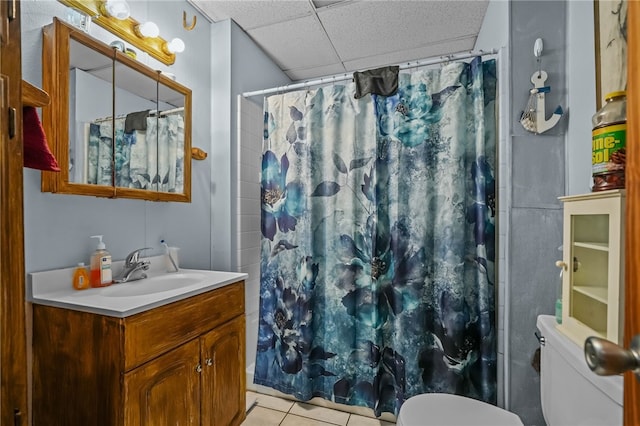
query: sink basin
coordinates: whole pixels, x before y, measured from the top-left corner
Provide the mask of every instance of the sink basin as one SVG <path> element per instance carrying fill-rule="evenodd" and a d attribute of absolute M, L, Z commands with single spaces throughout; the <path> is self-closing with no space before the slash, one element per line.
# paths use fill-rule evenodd
<path fill-rule="evenodd" d="M 158 293 L 181 289 L 191 286 L 196 286 L 203 283 L 206 277 L 203 273 L 191 272 L 186 273 L 180 272 L 146 278 L 146 279 L 119 284 L 113 284 L 101 291 L 101 295 L 108 297 L 124 297 L 148 295 Z"/>
<path fill-rule="evenodd" d="M 147 273 L 149 277 L 145 279 L 98 288 L 77 291 L 68 283 L 74 268 L 29 273 L 28 296 L 33 303 L 123 318 L 178 301 L 212 291 L 225 286 L 243 281 L 249 276 L 245 273 L 199 269 L 182 269 L 178 272 L 166 273 L 165 268 L 164 256 L 150 257 L 150 267 Z M 116 269 L 124 265 L 124 261 L 115 262 Z"/>

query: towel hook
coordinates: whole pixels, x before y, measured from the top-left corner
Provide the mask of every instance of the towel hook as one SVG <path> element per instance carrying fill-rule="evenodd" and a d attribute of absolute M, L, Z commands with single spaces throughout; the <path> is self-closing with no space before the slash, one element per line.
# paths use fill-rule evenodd
<path fill-rule="evenodd" d="M 195 14 L 193 17 L 190 24 L 187 24 L 187 12 L 183 10 L 183 26 L 185 30 L 190 31 L 194 29 L 196 25 L 197 21 L 197 17 Z"/>
<path fill-rule="evenodd" d="M 541 58 L 543 50 L 543 42 L 541 38 L 537 38 L 534 44 L 534 56 L 536 57 L 536 61 L 538 65 L 538 75 L 540 78 L 541 74 Z"/>

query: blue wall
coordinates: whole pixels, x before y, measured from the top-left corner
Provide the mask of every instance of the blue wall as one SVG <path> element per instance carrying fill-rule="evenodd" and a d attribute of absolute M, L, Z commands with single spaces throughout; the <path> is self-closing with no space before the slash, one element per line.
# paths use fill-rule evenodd
<path fill-rule="evenodd" d="M 507 85 L 510 108 L 500 113 L 508 123 L 506 135 L 509 153 L 505 165 L 509 181 L 500 183 L 502 191 L 508 191 L 508 206 L 500 226 L 509 229 L 504 257 L 509 297 L 504 308 L 508 331 L 505 355 L 509 354 L 507 383 L 509 408 L 520 416 L 525 424 L 544 424 L 539 401 L 539 380 L 530 363 L 538 344 L 534 337 L 536 315 L 552 312 L 558 278 L 554 262 L 561 255 L 556 249 L 561 243 L 561 207 L 556 198 L 561 195 L 581 193 L 589 191 L 590 118 L 595 109 L 595 75 L 593 57 L 593 5 L 591 1 L 512 1 L 492 0 L 476 48 L 508 47 L 510 80 Z M 188 47 L 169 68 L 144 55 L 138 55 L 141 61 L 153 67 L 175 73 L 178 80 L 193 89 L 193 145 L 209 152 L 208 160 L 192 162 L 192 203 L 160 203 L 40 193 L 40 171 L 24 169 L 26 272 L 72 266 L 79 261 L 86 261 L 94 247 L 88 236 L 102 233 L 114 259 L 123 259 L 132 248 L 157 245 L 161 237 L 181 248 L 181 265 L 191 268 L 230 269 L 235 255 L 235 187 L 237 142 L 236 115 L 237 95 L 243 92 L 287 84 L 287 76 L 232 22 L 210 23 L 186 1 L 162 1 L 162 7 L 150 7 L 148 2 L 130 2 L 133 16 L 138 20 L 149 19 L 158 23 L 164 38 L 181 37 Z M 555 129 L 538 136 L 526 132 L 518 122 L 519 113 L 524 108 L 531 85 L 529 80 L 536 66 L 532 45 L 537 37 L 543 38 L 545 45 L 542 67 L 548 72 L 552 92 L 548 98 L 547 109 L 561 104 L 567 113 Z M 56 1 L 22 0 L 23 79 L 39 86 L 41 82 L 41 27 L 51 22 L 53 16 L 64 16 L 66 8 Z M 182 10 L 199 17 L 196 29 L 190 33 L 182 29 Z M 92 35 L 109 42 L 113 37 L 94 25 Z"/>
<path fill-rule="evenodd" d="M 158 24 L 163 38 L 181 37 L 186 43 L 186 51 L 178 55 L 174 65 L 166 66 L 140 52 L 137 59 L 153 68 L 167 71 L 176 75 L 179 81 L 193 90 L 193 123 L 192 144 L 210 153 L 208 160 L 192 162 L 192 203 L 160 203 L 120 199 L 106 199 L 83 196 L 63 195 L 40 192 L 40 171 L 25 169 L 24 181 L 25 231 L 25 265 L 28 272 L 73 266 L 80 261 L 87 262 L 95 244 L 89 239 L 90 235 L 103 234 L 105 242 L 114 259 L 123 259 L 132 249 L 149 246 L 159 248 L 160 238 L 181 248 L 181 265 L 186 268 L 230 269 L 231 227 L 231 153 L 235 145 L 233 109 L 232 74 L 235 88 L 251 90 L 288 82 L 288 78 L 256 47 L 238 46 L 243 50 L 234 54 L 232 31 L 234 25 L 228 21 L 216 24 L 211 23 L 186 1 L 162 1 L 162 7 L 151 7 L 149 2 L 131 2 L 132 14 L 138 21 L 151 20 Z M 41 28 L 51 22 L 54 16 L 65 18 L 66 7 L 55 1 L 33 1 L 22 1 L 22 51 L 23 79 L 41 87 L 42 77 L 41 54 L 42 44 Z M 198 23 L 193 31 L 187 32 L 182 27 L 182 10 L 190 16 L 197 15 Z M 108 43 L 116 38 L 93 23 L 90 34 Z M 243 67 L 260 71 L 259 75 L 233 69 L 232 56 L 243 56 Z"/>
<path fill-rule="evenodd" d="M 561 258 L 562 253 L 556 249 L 562 244 L 562 207 L 557 198 L 563 195 L 589 192 L 590 168 L 590 119 L 595 110 L 595 78 L 593 20 L 593 3 L 589 1 L 511 1 L 509 5 L 511 97 L 510 124 L 510 201 L 507 263 L 509 294 L 507 314 L 505 320 L 508 324 L 508 367 L 509 409 L 520 416 L 525 425 L 545 425 L 541 409 L 539 375 L 531 366 L 538 343 L 534 336 L 536 319 L 539 314 L 552 314 L 560 283 L 555 261 Z M 558 104 L 566 111 L 558 126 L 541 135 L 535 135 L 524 130 L 519 121 L 519 113 L 524 109 L 532 86 L 530 79 L 537 67 L 533 51 L 534 42 L 538 37 L 543 39 L 542 69 L 546 70 L 551 91 L 546 97 L 547 118 Z"/>

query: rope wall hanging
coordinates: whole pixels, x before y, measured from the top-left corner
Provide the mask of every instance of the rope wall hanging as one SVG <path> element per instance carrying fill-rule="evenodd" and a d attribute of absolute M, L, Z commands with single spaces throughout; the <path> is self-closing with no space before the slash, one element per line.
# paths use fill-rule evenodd
<path fill-rule="evenodd" d="M 534 87 L 530 91 L 530 95 L 525 109 L 522 113 L 520 119 L 521 125 L 528 131 L 536 134 L 540 134 L 554 127 L 559 121 L 563 114 L 563 110 L 561 106 L 556 107 L 551 117 L 546 120 L 545 103 L 545 94 L 551 91 L 550 86 L 545 85 L 548 75 L 541 67 L 541 59 L 543 48 L 543 44 L 542 39 L 538 38 L 534 45 L 534 52 L 539 69 L 532 74 L 531 81 Z"/>

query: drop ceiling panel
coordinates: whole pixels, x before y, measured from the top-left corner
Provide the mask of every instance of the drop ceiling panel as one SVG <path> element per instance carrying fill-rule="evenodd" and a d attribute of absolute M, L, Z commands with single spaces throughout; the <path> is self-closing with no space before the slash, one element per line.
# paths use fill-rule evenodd
<path fill-rule="evenodd" d="M 401 65 L 418 60 L 429 58 L 436 56 L 443 56 L 448 54 L 471 50 L 474 46 L 476 37 L 474 36 L 469 38 L 457 40 L 448 41 L 427 46 L 375 56 L 347 61 L 344 64 L 347 69 L 356 70 L 365 70 L 390 65 Z"/>
<path fill-rule="evenodd" d="M 348 61 L 388 53 L 412 49 L 446 39 L 463 37 L 477 34 L 482 22 L 488 1 L 372 1 L 347 3 L 335 7 L 318 10 L 318 15 L 341 60 Z"/>
<path fill-rule="evenodd" d="M 215 22 L 231 19 L 246 31 L 258 27 L 286 21 L 298 17 L 314 13 L 314 9 L 309 1 L 291 0 L 272 0 L 248 1 L 244 0 L 218 1 L 205 1 L 201 0 L 191 2 Z"/>
<path fill-rule="evenodd" d="M 324 76 L 373 68 L 390 64 L 397 64 L 427 57 L 454 53 L 472 49 L 482 24 L 489 0 L 254 0 L 187 0 L 215 22 L 226 19 L 233 19 L 289 77 L 296 81 L 314 79 Z"/>
<path fill-rule="evenodd" d="M 329 40 L 324 32 L 315 15 L 313 15 L 255 29 L 248 31 L 249 36 L 273 59 L 282 70 L 286 71 L 292 69 L 311 68 L 327 64 L 332 64 L 340 62 Z"/>
<path fill-rule="evenodd" d="M 316 9 L 322 8 L 323 7 L 327 7 L 335 5 L 335 4 L 343 2 L 345 0 L 311 0 Z"/>
<path fill-rule="evenodd" d="M 313 80 L 318 79 L 319 75 L 321 77 L 342 74 L 346 72 L 345 67 L 340 63 L 336 63 L 338 64 L 325 65 L 313 68 L 297 69 L 293 69 L 286 71 L 287 76 L 294 81 L 300 81 Z"/>

